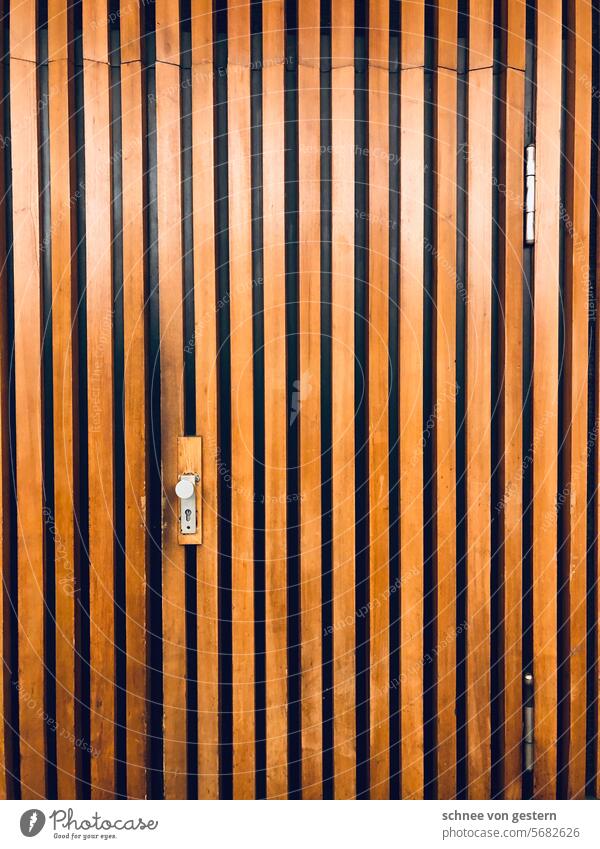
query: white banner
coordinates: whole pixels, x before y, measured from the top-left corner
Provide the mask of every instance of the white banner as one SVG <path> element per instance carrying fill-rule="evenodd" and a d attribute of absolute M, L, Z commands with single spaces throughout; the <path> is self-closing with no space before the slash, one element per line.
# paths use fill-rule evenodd
<path fill-rule="evenodd" d="M 525 802 L 311 802 L 307 802 L 83 801 L 8 801 L 0 803 L 0 844 L 10 847 L 24 845 L 36 847 L 65 845 L 67 841 L 82 844 L 107 844 L 122 847 L 160 846 L 175 849 L 186 847 L 235 848 L 259 845 L 263 849 L 377 849 L 448 847 L 570 847 L 581 849 L 600 846 L 599 803 L 595 801 Z"/>

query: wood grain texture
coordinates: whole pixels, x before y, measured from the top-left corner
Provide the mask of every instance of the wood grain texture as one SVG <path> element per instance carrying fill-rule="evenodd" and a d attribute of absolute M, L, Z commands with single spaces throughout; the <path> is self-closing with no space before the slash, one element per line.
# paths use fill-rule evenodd
<path fill-rule="evenodd" d="M 573 71 L 568 90 L 568 111 L 572 125 L 568 130 L 570 163 L 567 167 L 567 210 L 571 224 L 567 229 L 565 252 L 566 257 L 565 282 L 567 290 L 567 317 L 571 325 L 566 331 L 570 356 L 570 465 L 565 502 L 569 508 L 569 614 L 570 662 L 569 723 L 570 727 L 568 788 L 569 798 L 584 799 L 586 786 L 587 628 L 587 531 L 588 399 L 588 337 L 590 212 L 591 100 L 587 86 L 577 85 L 577 80 L 592 79 L 592 33 L 591 4 L 585 0 L 576 0 L 571 6 L 574 17 L 571 22 L 570 45 Z"/>
<path fill-rule="evenodd" d="M 197 432 L 203 436 L 203 544 L 197 551 L 198 729 L 198 751 L 199 797 L 205 799 L 218 799 L 219 752 L 218 637 L 218 545 L 217 465 L 219 460 L 217 437 L 216 308 L 215 258 L 213 110 L 212 21 L 212 0 L 192 0 L 192 89 L 194 245 L 195 328 L 193 340 L 186 340 L 186 344 L 194 346 L 196 371 L 196 414 Z"/>
<path fill-rule="evenodd" d="M 400 735 L 401 796 L 424 796 L 424 442 L 433 426 L 435 564 L 435 733 L 438 796 L 455 798 L 457 787 L 457 633 L 466 628 L 466 764 L 470 799 L 489 799 L 493 726 L 503 753 L 495 775 L 505 799 L 520 799 L 522 771 L 523 482 L 526 469 L 533 463 L 533 672 L 535 685 L 535 798 L 586 795 L 588 645 L 588 470 L 591 452 L 598 452 L 597 425 L 590 435 L 588 407 L 592 10 L 589 0 L 536 4 L 537 227 L 534 266 L 532 446 L 523 445 L 523 161 L 525 131 L 526 0 L 470 0 L 467 150 L 457 152 L 457 0 L 440 0 L 433 6 L 436 33 L 433 245 L 425 239 L 425 3 L 401 0 L 399 230 L 390 234 L 390 10 L 387 0 L 371 0 L 368 11 L 368 152 L 355 150 L 355 4 L 332 0 L 331 150 L 323 150 L 320 5 L 316 0 L 298 3 L 298 30 L 286 32 L 284 0 L 262 0 L 262 279 L 253 282 L 251 201 L 251 0 L 227 3 L 227 104 L 229 277 L 228 304 L 216 300 L 213 0 L 191 0 L 194 330 L 185 340 L 183 308 L 180 6 L 156 0 L 156 105 L 162 494 L 163 651 L 165 796 L 183 800 L 196 770 L 201 799 L 218 799 L 220 726 L 228 733 L 229 719 L 220 712 L 217 498 L 222 474 L 231 475 L 233 792 L 236 799 L 256 796 L 256 717 L 255 716 L 255 416 L 265 416 L 266 793 L 269 798 L 286 798 L 291 767 L 288 763 L 288 438 L 291 418 L 299 416 L 301 791 L 304 799 L 322 799 L 323 785 L 321 238 L 329 239 L 327 216 L 321 219 L 321 162 L 332 163 L 332 670 L 334 797 L 357 796 L 355 282 L 356 156 L 368 155 L 369 764 L 370 797 L 389 798 L 390 743 Z M 145 272 L 145 58 L 140 37 L 145 2 L 123 2 L 119 8 L 121 86 L 110 89 L 108 0 L 82 0 L 85 194 L 77 184 L 72 10 L 66 0 L 48 0 L 50 233 L 41 232 L 39 130 L 45 106 L 40 99 L 36 22 L 41 10 L 32 0 L 10 3 L 10 126 L 1 131 L 2 182 L 11 176 L 13 202 L 0 207 L 0 293 L 15 315 L 0 314 L 0 570 L 7 583 L 0 606 L 4 666 L 0 682 L 0 799 L 19 789 L 6 770 L 18 757 L 23 798 L 44 798 L 50 730 L 43 713 L 53 708 L 46 654 L 55 636 L 58 797 L 76 796 L 77 704 L 82 694 L 76 662 L 78 522 L 89 528 L 90 646 L 90 736 L 92 797 L 113 799 L 116 789 L 114 324 L 111 98 L 121 95 L 124 349 L 126 796 L 143 799 L 148 794 L 148 280 Z M 287 385 L 284 88 L 290 60 L 284 39 L 298 37 L 299 374 Z M 201 533 L 194 541 L 197 565 L 197 765 L 189 763 L 196 719 L 187 709 L 186 556 L 179 533 L 177 474 L 198 466 Z M 463 305 L 466 311 L 467 624 L 457 621 L 457 333 Z M 224 471 L 218 442 L 219 385 L 216 369 L 219 309 L 228 309 L 231 391 L 231 468 Z M 400 251 L 399 409 L 389 411 L 389 240 L 397 238 Z M 390 587 L 389 413 L 399 417 L 400 587 Z M 492 726 L 492 522 L 496 520 L 500 590 L 496 609 L 502 621 L 499 707 Z M 264 286 L 264 410 L 256 410 L 253 359 L 254 285 Z M 457 281 L 457 153 L 467 157 L 466 289 Z M 196 443 L 203 457 L 190 458 L 184 437 L 183 356 L 194 355 Z M 42 374 L 43 252 L 51 249 L 52 373 Z M 430 263 L 435 267 L 432 361 L 424 361 L 424 275 Z M 53 535 L 55 624 L 45 618 L 46 539 Z M 494 12 L 504 33 L 494 154 Z M 400 652 L 399 716 L 390 716 L 390 652 Z M 77 280 L 78 203 L 85 203 L 85 281 Z M 493 447 L 492 367 L 497 360 L 499 374 L 498 447 Z M 44 446 L 45 386 L 52 386 L 54 443 Z M 390 595 L 398 589 L 400 645 L 390 645 Z M 15 699 L 21 731 L 16 753 L 6 700 Z M 80 460 L 87 460 L 89 504 L 79 504 Z M 424 421 L 424 393 L 433 372 L 433 425 Z M 18 641 L 18 693 L 11 692 L 12 641 Z M 52 462 L 54 509 L 50 514 L 42 492 Z M 498 503 L 492 500 L 492 458 L 500 451 Z M 11 373 L 15 389 L 15 457 L 11 458 Z M 88 350 L 83 362 L 78 351 L 78 322 L 83 320 Z M 498 260 L 499 301 L 493 301 L 492 256 Z M 567 71 L 562 70 L 563 18 L 566 13 Z M 16 481 L 17 517 L 12 517 L 11 464 Z M 87 440 L 81 443 L 80 415 L 87 413 Z M 86 285 L 85 310 L 78 304 L 78 286 Z M 18 626 L 12 629 L 11 605 L 18 607 Z M 566 578 L 557 609 L 558 578 Z M 559 760 L 569 768 L 557 783 Z M 86 369 L 87 396 L 78 397 Z"/>
<path fill-rule="evenodd" d="M 88 409 L 89 543 L 90 627 L 91 746 L 99 754 L 92 758 L 92 793 L 94 798 L 108 798 L 114 795 L 115 779 L 114 651 L 114 551 L 113 532 L 114 528 L 113 409 L 113 305 L 111 227 L 111 195 L 109 83 L 108 65 L 96 60 L 84 60 L 85 138 L 86 189 L 85 194 L 86 229 L 86 261 Z"/>
<path fill-rule="evenodd" d="M 333 575 L 333 687 L 335 796 L 339 799 L 353 798 L 356 794 L 355 638 L 355 555 L 354 382 L 352 378 L 354 367 L 354 129 L 353 7 L 342 0 L 333 0 L 332 11 L 332 171 L 332 428 Z"/>
<path fill-rule="evenodd" d="M 19 666 L 18 672 L 21 790 L 23 798 L 42 798 L 45 794 L 46 727 L 42 717 L 45 706 L 44 665 L 44 538 L 42 484 L 41 310 L 41 287 L 39 242 L 36 81 L 35 65 L 21 59 L 10 59 L 11 103 L 14 299 L 14 375 L 16 390 L 16 486 L 17 490 Z M 11 25 L 17 21 L 11 16 Z"/>
<path fill-rule="evenodd" d="M 387 4 L 375 3 L 371 12 L 369 38 L 369 214 L 369 321 L 368 329 L 369 349 L 369 503 L 370 545 L 369 549 L 370 593 L 370 789 L 371 799 L 384 799 L 390 796 L 390 700 L 389 677 L 390 616 L 389 523 L 389 435 L 388 431 L 389 363 L 388 331 L 389 327 L 389 122 L 389 10 Z"/>
<path fill-rule="evenodd" d="M 504 394 L 504 489 L 502 503 L 492 507 L 502 512 L 503 526 L 504 609 L 504 794 L 507 799 L 521 798 L 522 679 L 523 675 L 521 641 L 514 637 L 522 632 L 522 516 L 523 506 L 522 487 L 523 481 L 522 410 L 523 388 L 523 262 L 522 239 L 523 234 L 524 112 L 524 73 L 509 68 L 506 77 L 505 134 L 505 194 L 499 199 L 504 205 L 504 236 L 500 266 L 503 270 Z"/>
<path fill-rule="evenodd" d="M 492 291 L 492 118 L 493 84 L 491 67 L 469 72 L 468 184 L 467 335 L 466 489 L 467 493 L 467 643 L 468 790 L 470 798 L 489 798 L 491 784 L 490 652 L 491 497 L 491 362 L 492 340 L 491 315 Z"/>
<path fill-rule="evenodd" d="M 525 71 L 526 51 L 526 16 L 527 4 L 526 0 L 510 0 L 506 5 L 506 34 L 507 56 L 506 62 L 509 68 L 517 70 Z"/>
<path fill-rule="evenodd" d="M 424 220 L 424 145 L 424 19 L 421 8 L 416 11 L 412 8 L 423 4 L 402 3 L 403 23 L 410 16 L 410 39 L 402 38 L 402 68 L 400 86 L 401 159 L 400 168 L 400 333 L 399 350 L 400 396 L 399 423 L 400 445 L 400 689 L 401 776 L 402 798 L 422 798 L 424 777 L 423 752 L 423 562 L 424 548 L 423 525 L 423 364 Z"/>
<path fill-rule="evenodd" d="M 254 658 L 254 492 L 253 399 L 253 297 L 251 224 L 250 93 L 249 51 L 250 47 L 250 4 L 246 1 L 229 7 L 228 130 L 230 301 L 232 483 L 232 644 L 233 682 L 233 786 L 235 798 L 253 798 L 255 781 Z"/>
<path fill-rule="evenodd" d="M 437 67 L 447 70 L 457 70 L 457 62 L 458 0 L 438 0 L 437 43 Z"/>
<path fill-rule="evenodd" d="M 0 572 L 2 583 L 0 598 L 0 651 L 1 655 L 0 678 L 0 801 L 7 798 L 11 782 L 9 710 L 10 698 L 10 662 L 11 642 L 19 636 L 13 633 L 9 616 L 10 600 L 9 596 L 11 557 L 13 545 L 10 532 L 10 497 L 11 485 L 10 462 L 9 383 L 9 321 L 8 310 L 4 309 L 0 315 Z M 8 256 L 7 204 L 1 204 L 0 209 L 0 294 L 3 304 L 8 304 L 8 290 L 9 286 L 8 265 L 4 258 Z M 0 157 L 0 197 L 5 197 L 7 189 L 5 163 L 6 150 Z M 5 81 L 8 69 L 4 62 L 0 68 L 0 90 L 5 91 Z M 4 113 L 0 118 L 1 134 L 6 135 Z"/>
<path fill-rule="evenodd" d="M 301 520 L 300 537 L 302 709 L 302 786 L 304 799 L 322 798 L 322 696 L 321 529 L 321 413 L 320 361 L 321 355 L 320 324 L 320 139 L 319 8 L 316 3 L 303 3 L 298 7 L 299 109 L 299 193 L 300 335 L 299 339 L 300 355 L 300 478 Z"/>
<path fill-rule="evenodd" d="M 132 60 L 121 67 L 122 129 L 123 288 L 124 380 L 125 508 L 127 690 L 126 694 L 127 752 L 127 794 L 129 798 L 144 798 L 146 794 L 146 770 L 149 749 L 147 736 L 148 717 L 146 657 L 147 651 L 147 526 L 146 501 L 147 497 L 146 372 L 145 351 L 146 347 L 144 270 L 140 248 L 144 238 L 143 159 L 142 138 L 142 71 L 140 62 Z M 134 24 L 129 21 L 126 30 L 134 40 Z M 127 54 L 133 56 L 133 44 Z"/>
<path fill-rule="evenodd" d="M 533 419 L 533 582 L 534 664 L 536 757 L 534 767 L 535 794 L 537 798 L 555 798 L 556 780 L 557 698 L 557 523 L 556 508 L 557 484 L 558 370 L 559 270 L 559 217 L 560 213 L 561 43 L 562 12 L 559 0 L 551 0 L 537 20 L 537 80 L 536 207 L 534 348 L 533 380 L 534 384 Z"/>
<path fill-rule="evenodd" d="M 76 754 L 75 700 L 76 696 L 75 671 L 75 602 L 79 589 L 75 581 L 78 570 L 78 540 L 75 527 L 75 471 L 78 460 L 78 448 L 75 437 L 78 420 L 77 367 L 77 351 L 74 341 L 76 321 L 77 279 L 74 258 L 75 235 L 72 199 L 77 190 L 73 164 L 72 79 L 73 67 L 67 53 L 68 37 L 67 3 L 56 0 L 49 4 L 48 39 L 49 66 L 48 71 L 48 102 L 50 145 L 50 205 L 51 229 L 43 248 L 52 252 L 52 328 L 54 472 L 54 517 L 47 515 L 55 530 L 56 710 L 57 779 L 59 798 L 75 798 Z"/>
<path fill-rule="evenodd" d="M 130 0 L 121 4 L 119 12 L 121 63 L 137 62 L 141 60 L 141 0 Z"/>
<path fill-rule="evenodd" d="M 158 62 L 156 67 L 157 159 L 160 329 L 161 337 L 161 452 L 163 483 L 163 534 L 162 541 L 163 563 L 163 675 L 164 711 L 164 777 L 166 798 L 184 799 L 187 794 L 186 732 L 187 725 L 186 702 L 185 565 L 183 548 L 178 543 L 178 505 L 174 490 L 177 479 L 177 438 L 183 431 L 183 294 L 181 242 L 180 130 L 179 125 L 179 69 L 165 62 Z"/>
<path fill-rule="evenodd" d="M 157 61 L 179 65 L 180 59 L 179 9 L 179 4 L 168 0 L 156 0 L 156 55 Z"/>
<path fill-rule="evenodd" d="M 454 70 L 439 67 L 437 81 L 437 151 L 436 270 L 437 278 L 436 327 L 436 401 L 435 434 L 436 438 L 437 596 L 437 683 L 438 797 L 444 799 L 454 798 L 456 791 L 456 581 L 456 394 L 456 305 L 457 293 L 456 260 L 456 132 L 457 76 Z M 445 60 L 448 65 L 456 64 L 456 6 L 446 14 L 449 19 L 443 31 Z"/>
<path fill-rule="evenodd" d="M 287 592 L 286 495 L 287 421 L 286 392 L 284 177 L 284 101 L 283 92 L 284 24 L 282 0 L 268 0 L 263 6 L 263 211 L 264 283 L 265 454 L 266 610 L 267 798 L 284 798 L 287 794 Z"/>

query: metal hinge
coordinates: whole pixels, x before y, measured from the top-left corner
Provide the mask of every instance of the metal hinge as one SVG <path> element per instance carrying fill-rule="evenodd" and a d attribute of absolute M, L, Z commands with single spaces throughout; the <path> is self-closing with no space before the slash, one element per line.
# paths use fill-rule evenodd
<path fill-rule="evenodd" d="M 535 145 L 530 143 L 525 150 L 525 244 L 533 244 L 535 241 L 535 180 L 536 168 Z"/>
<path fill-rule="evenodd" d="M 527 672 L 524 676 L 524 718 L 523 741 L 523 768 L 525 772 L 530 772 L 533 770 L 534 758 L 534 693 L 533 676 L 531 672 Z"/>

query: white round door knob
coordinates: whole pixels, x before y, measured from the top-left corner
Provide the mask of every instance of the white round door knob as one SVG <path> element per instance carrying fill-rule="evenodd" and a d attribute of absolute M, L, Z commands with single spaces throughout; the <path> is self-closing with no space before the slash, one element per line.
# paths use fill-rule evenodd
<path fill-rule="evenodd" d="M 175 491 L 177 496 L 181 499 L 188 499 L 193 495 L 194 491 L 194 484 L 190 481 L 186 479 L 182 479 L 178 481 L 175 487 Z"/>

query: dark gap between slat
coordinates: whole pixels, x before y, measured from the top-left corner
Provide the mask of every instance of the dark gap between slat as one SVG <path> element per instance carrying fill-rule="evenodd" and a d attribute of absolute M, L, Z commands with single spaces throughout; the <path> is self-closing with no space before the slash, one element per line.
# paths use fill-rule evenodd
<path fill-rule="evenodd" d="M 457 568 L 456 587 L 456 622 L 465 622 L 467 615 L 467 582 L 466 559 L 467 550 L 466 503 L 466 291 L 467 265 L 467 192 L 468 94 L 469 8 L 468 0 L 460 0 L 458 13 L 457 140 L 458 149 L 457 162 L 457 223 L 456 268 L 457 291 L 456 310 L 456 505 L 457 516 L 456 555 Z M 466 666 L 467 636 L 465 628 L 456 638 L 457 733 L 457 798 L 465 799 L 467 791 L 467 691 Z"/>
<path fill-rule="evenodd" d="M 522 656 L 523 673 L 533 673 L 533 561 L 532 557 L 533 535 L 533 322 L 534 296 L 534 245 L 523 245 L 523 400 L 522 435 L 523 476 L 522 485 L 523 512 L 522 535 Z M 535 0 L 528 0 L 526 14 L 526 45 L 524 146 L 535 143 L 536 133 L 536 29 Z M 522 773 L 522 795 L 524 799 L 531 798 L 533 791 L 533 772 Z M 526 695 L 523 690 L 524 706 Z"/>
<path fill-rule="evenodd" d="M 389 89 L 389 217 L 390 221 L 389 242 L 389 314 L 388 318 L 389 358 L 388 388 L 389 396 L 388 424 L 389 438 L 389 585 L 394 588 L 400 585 L 399 557 L 400 552 L 399 517 L 399 271 L 400 264 L 399 245 L 400 141 L 400 4 L 390 0 Z M 389 600 L 389 698 L 390 724 L 389 730 L 390 752 L 390 799 L 399 799 L 401 794 L 400 705 L 399 687 L 390 684 L 400 681 L 400 592 L 391 592 Z"/>
<path fill-rule="evenodd" d="M 46 792 L 49 799 L 57 798 L 56 681 L 56 632 L 55 549 L 54 530 L 55 524 L 54 463 L 52 309 L 51 225 L 50 212 L 50 156 L 48 56 L 48 9 L 46 0 L 39 0 L 37 7 L 36 35 L 38 126 L 38 168 L 42 321 L 41 355 L 42 359 L 42 467 L 44 546 L 44 574 L 43 581 L 44 603 L 44 712 L 50 719 L 45 724 L 46 762 Z"/>
<path fill-rule="evenodd" d="M 195 337 L 193 209 L 193 155 L 192 110 L 191 28 L 191 0 L 180 0 L 180 46 L 181 174 L 182 225 L 183 317 L 183 354 L 184 434 L 196 436 L 196 394 L 195 347 L 188 342 Z M 197 547 L 187 545 L 185 549 L 185 603 L 186 663 L 187 787 L 188 799 L 198 799 L 198 701 L 197 640 Z"/>
<path fill-rule="evenodd" d="M 568 213 L 560 216 L 559 245 L 559 322 L 558 369 L 559 373 L 558 410 L 557 533 L 557 773 L 557 798 L 566 798 L 568 792 L 570 727 L 570 526 L 572 371 L 571 363 L 572 351 L 571 318 L 572 314 L 572 274 L 570 268 L 572 261 L 572 240 L 568 235 L 573 195 L 572 161 L 574 145 L 573 111 L 574 95 L 572 75 L 568 69 L 573 67 L 572 61 L 574 56 L 570 27 L 573 21 L 571 0 L 563 0 L 562 9 L 561 129 L 560 209 Z"/>
<path fill-rule="evenodd" d="M 332 309 L 331 305 L 332 287 L 332 186 L 331 182 L 332 168 L 331 146 L 332 142 L 331 0 L 321 0 L 320 79 L 321 98 L 320 103 L 321 166 L 320 195 L 321 214 L 320 218 L 321 234 L 320 254 L 321 274 L 321 411 L 321 424 L 322 584 L 322 618 L 323 634 L 322 647 L 323 737 L 323 799 L 332 799 L 334 795 L 333 713 L 333 592 L 332 569 L 332 345 Z"/>
<path fill-rule="evenodd" d="M 288 692 L 288 793 L 290 799 L 299 799 L 302 795 L 301 674 L 300 571 L 300 506 L 299 497 L 300 417 L 293 415 L 295 394 L 300 389 L 299 344 L 299 266 L 298 243 L 299 224 L 298 127 L 298 63 L 297 0 L 285 0 L 284 116 L 285 160 L 285 270 L 286 301 L 285 314 L 286 352 L 286 406 L 289 413 L 287 424 L 287 469 L 286 480 L 287 498 L 286 513 L 287 535 L 287 620 Z"/>
<path fill-rule="evenodd" d="M 228 162 L 227 23 L 227 0 L 216 0 L 213 17 L 214 37 L 213 41 L 215 108 L 215 246 L 218 312 L 217 323 L 218 424 L 219 468 L 218 492 L 219 518 L 218 524 L 219 554 L 219 669 L 220 715 L 219 720 L 220 742 L 220 797 L 226 799 L 233 798 L 232 665 L 232 649 L 231 486 L 227 481 L 231 467 L 231 409 L 230 402 L 231 380 L 229 290 Z"/>
<path fill-rule="evenodd" d="M 75 0 L 73 8 L 74 48 L 75 144 L 75 166 L 77 186 L 76 197 L 76 214 L 77 313 L 78 380 L 77 395 L 79 402 L 79 424 L 77 436 L 79 459 L 78 479 L 75 483 L 79 496 L 76 500 L 76 530 L 79 546 L 75 579 L 79 592 L 76 597 L 76 630 L 75 643 L 78 690 L 75 707 L 76 738 L 85 740 L 89 744 L 77 748 L 78 769 L 77 798 L 91 798 L 90 719 L 90 630 L 89 607 L 89 508 L 88 447 L 87 303 L 86 217 L 85 202 L 85 143 L 82 20 L 82 0 Z"/>
<path fill-rule="evenodd" d="M 253 472 L 255 499 L 254 508 L 254 598 L 255 620 L 254 636 L 255 644 L 255 719 L 256 799 L 266 799 L 266 673 L 265 588 L 265 428 L 264 419 L 265 397 L 264 358 L 264 273 L 263 243 L 262 96 L 262 0 L 251 0 L 251 69 L 250 74 L 251 96 L 251 187 L 252 255 L 253 363 L 254 405 L 253 412 L 253 435 L 254 453 Z"/>
<path fill-rule="evenodd" d="M 115 674 L 115 798 L 126 798 L 127 792 L 126 686 L 126 661 L 127 657 L 126 634 L 125 480 L 124 391 L 123 237 L 122 166 L 122 125 L 119 11 L 118 0 L 111 0 L 109 26 L 111 173 L 112 239 L 113 299 L 114 321 L 113 329 L 114 467 L 114 627 Z"/>
<path fill-rule="evenodd" d="M 500 0 L 494 0 L 493 108 L 492 187 L 492 312 L 491 316 L 492 336 L 491 365 L 491 494 L 490 501 L 491 547 L 490 595 L 491 602 L 490 663 L 491 743 L 491 798 L 502 798 L 504 789 L 504 645 L 505 572 L 504 551 L 504 511 L 496 509 L 503 501 L 505 489 L 504 458 L 505 445 L 504 434 L 505 409 L 504 404 L 505 349 L 504 340 L 505 291 L 504 268 L 505 230 L 506 220 L 503 188 L 506 184 L 506 130 L 505 115 L 506 93 L 507 32 L 506 7 Z"/>
<path fill-rule="evenodd" d="M 354 229 L 354 325 L 355 347 L 354 367 L 355 505 L 355 612 L 356 677 L 355 686 L 356 710 L 356 797 L 369 798 L 370 706 L 370 686 L 369 663 L 370 646 L 369 577 L 369 405 L 368 398 L 369 296 L 368 289 L 369 267 L 369 170 L 368 147 L 369 142 L 368 55 L 368 18 L 367 5 L 359 0 L 355 0 L 354 65 L 354 106 L 355 110 L 354 135 L 355 224 Z"/>
<path fill-rule="evenodd" d="M 146 396 L 148 400 L 147 418 L 148 448 L 148 472 L 147 527 L 149 532 L 148 549 L 148 608 L 147 612 L 148 632 L 147 637 L 149 717 L 148 797 L 160 800 L 164 795 L 163 755 L 164 748 L 163 735 L 162 563 L 161 539 L 162 535 L 161 423 L 160 394 L 160 334 L 159 311 L 157 177 L 156 100 L 156 25 L 154 4 L 149 3 L 142 6 L 142 57 L 144 96 L 145 107 L 143 111 L 144 133 L 144 281 L 146 310 L 147 374 Z"/>
<path fill-rule="evenodd" d="M 423 460 L 424 570 L 423 574 L 424 614 L 423 714 L 424 720 L 424 795 L 426 799 L 437 797 L 436 737 L 437 697 L 437 645 L 436 622 L 437 609 L 436 504 L 436 445 L 434 435 L 436 412 L 436 350 L 435 315 L 437 292 L 436 265 L 435 259 L 437 255 L 436 222 L 437 124 L 436 120 L 437 90 L 435 69 L 437 62 L 437 10 L 432 0 L 426 0 L 425 15 L 424 123 L 424 155 L 423 266 L 424 272 L 423 297 Z"/>

